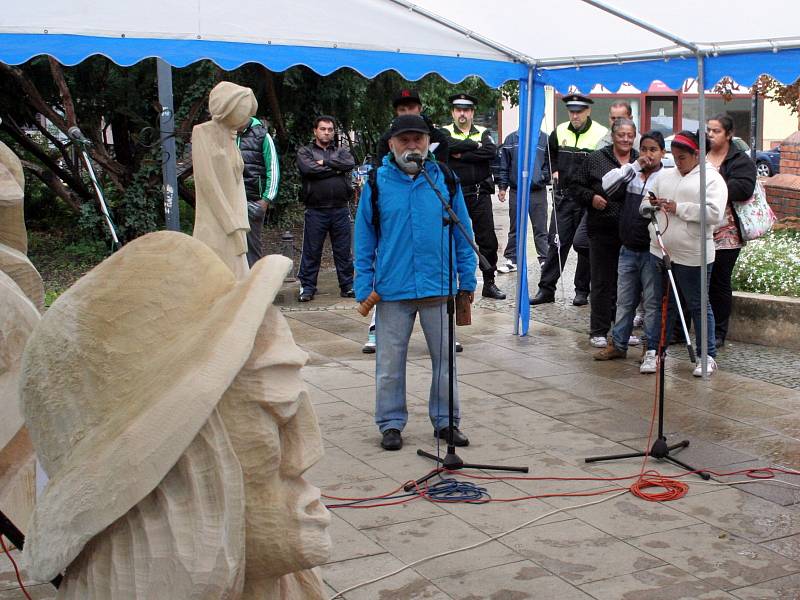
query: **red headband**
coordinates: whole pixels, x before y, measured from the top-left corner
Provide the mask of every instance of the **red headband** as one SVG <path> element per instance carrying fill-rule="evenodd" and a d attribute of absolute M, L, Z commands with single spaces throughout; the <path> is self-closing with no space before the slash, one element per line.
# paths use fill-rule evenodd
<path fill-rule="evenodd" d="M 672 144 L 678 144 L 689 148 L 695 151 L 699 150 L 698 144 L 694 141 L 686 136 L 680 135 L 676 135 L 673 140 Z"/>

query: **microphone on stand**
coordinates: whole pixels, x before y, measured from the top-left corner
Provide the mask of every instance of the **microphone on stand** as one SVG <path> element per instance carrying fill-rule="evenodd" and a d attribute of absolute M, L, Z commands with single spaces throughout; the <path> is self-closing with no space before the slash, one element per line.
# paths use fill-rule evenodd
<path fill-rule="evenodd" d="M 422 154 L 418 153 L 408 153 L 405 157 L 407 161 L 412 162 L 419 164 L 421 168 L 425 160 L 425 158 Z"/>
<path fill-rule="evenodd" d="M 652 219 L 655 215 L 656 212 L 660 210 L 660 207 L 651 205 L 641 205 L 639 209 L 639 214 L 644 218 Z"/>
<path fill-rule="evenodd" d="M 68 129 L 67 133 L 68 137 L 74 141 L 84 145 L 91 145 L 92 143 L 81 131 L 77 126 L 73 126 Z"/>

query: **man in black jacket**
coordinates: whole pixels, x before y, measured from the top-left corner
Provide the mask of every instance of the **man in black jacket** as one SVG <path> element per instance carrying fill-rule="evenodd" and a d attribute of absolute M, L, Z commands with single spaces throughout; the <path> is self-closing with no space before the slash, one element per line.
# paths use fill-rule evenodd
<path fill-rule="evenodd" d="M 323 246 L 325 239 L 330 233 L 331 243 L 341 296 L 353 298 L 353 271 L 351 217 L 348 204 L 352 194 L 350 172 L 355 166 L 354 158 L 346 147 L 336 147 L 333 142 L 335 123 L 334 117 L 322 115 L 314 120 L 314 141 L 298 149 L 297 164 L 302 180 L 302 200 L 305 205 L 303 248 L 298 276 L 301 286 L 299 301 L 306 302 L 314 299 Z"/>
<path fill-rule="evenodd" d="M 519 149 L 519 134 L 517 130 L 507 136 L 499 152 L 499 162 L 496 174 L 498 189 L 498 199 L 503 203 L 508 193 L 510 223 L 507 242 L 504 253 L 505 264 L 497 267 L 499 272 L 504 273 L 517 270 L 516 230 L 517 172 Z M 535 154 L 533 172 L 530 177 L 530 189 L 529 212 L 534 234 L 534 242 L 540 266 L 546 259 L 548 248 L 546 183 L 551 179 L 546 157 L 547 145 L 547 135 L 540 132 Z"/>
<path fill-rule="evenodd" d="M 439 162 L 448 163 L 448 152 L 449 134 L 435 127 L 433 123 L 427 115 L 422 114 L 423 106 L 418 91 L 404 88 L 393 97 L 393 106 L 396 116 L 407 114 L 419 115 L 424 119 L 429 130 L 430 140 L 429 148 Z M 374 163 L 375 168 L 380 167 L 384 158 L 389 152 L 389 141 L 392 136 L 388 128 L 380 139 Z"/>
<path fill-rule="evenodd" d="M 495 284 L 498 243 L 494 228 L 491 194 L 495 191 L 490 167 L 496 158 L 497 148 L 487 128 L 473 125 L 476 98 L 467 94 L 461 93 L 451 96 L 453 123 L 443 128 L 449 135 L 449 165 L 459 178 L 464 197 L 473 226 L 475 241 L 481 253 L 489 263 L 489 268 L 483 271 L 483 283 L 482 296 L 495 299 L 505 300 L 506 296 Z"/>
<path fill-rule="evenodd" d="M 250 230 L 247 235 L 247 243 L 248 247 L 247 258 L 250 267 L 263 256 L 262 243 L 262 234 L 266 213 L 277 194 L 280 174 L 277 152 L 273 141 L 266 128 L 259 119 L 251 116 L 250 123 L 237 135 L 237 141 L 244 163 L 243 177 L 246 194 Z"/>

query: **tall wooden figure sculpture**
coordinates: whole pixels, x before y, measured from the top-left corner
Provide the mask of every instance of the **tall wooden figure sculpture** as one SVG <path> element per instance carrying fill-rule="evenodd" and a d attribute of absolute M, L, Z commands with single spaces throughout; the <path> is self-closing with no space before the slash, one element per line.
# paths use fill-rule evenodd
<path fill-rule="evenodd" d="M 18 528 L 23 530 L 32 511 L 34 501 L 35 459 L 32 446 L 19 409 L 18 383 L 23 350 L 28 337 L 40 319 L 39 311 L 43 308 L 43 289 L 41 277 L 27 257 L 27 238 L 24 220 L 24 178 L 21 162 L 7 146 L 0 141 L 0 416 L 0 508 Z"/>
<path fill-rule="evenodd" d="M 209 110 L 213 120 L 194 127 L 192 135 L 192 155 L 196 196 L 196 210 L 193 236 L 210 246 L 240 280 L 249 270 L 246 257 L 247 247 L 246 235 L 249 230 L 246 198 L 243 177 L 243 161 L 235 141 L 237 131 L 243 127 L 256 112 L 257 103 L 251 89 L 228 82 L 221 82 L 211 90 L 209 101 Z"/>
<path fill-rule="evenodd" d="M 319 490 L 306 482 L 301 475 L 322 456 L 321 436 L 299 369 L 308 357 L 295 345 L 285 319 L 272 303 L 291 264 L 282 256 L 267 256 L 240 280 L 205 244 L 177 232 L 156 232 L 133 241 L 88 273 L 54 303 L 30 338 L 25 351 L 21 381 L 23 411 L 37 454 L 50 480 L 36 506 L 23 554 L 29 575 L 43 581 L 65 571 L 58 600 L 223 600 L 321 599 L 322 586 L 315 568 L 327 559 L 329 514 L 320 501 Z"/>

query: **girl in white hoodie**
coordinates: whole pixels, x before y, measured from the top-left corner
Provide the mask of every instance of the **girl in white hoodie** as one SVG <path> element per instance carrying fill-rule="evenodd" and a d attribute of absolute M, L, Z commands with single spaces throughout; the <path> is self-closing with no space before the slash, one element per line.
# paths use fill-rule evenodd
<path fill-rule="evenodd" d="M 706 224 L 705 231 L 701 231 L 699 146 L 697 134 L 684 130 L 676 134 L 671 146 L 676 168 L 663 173 L 654 184 L 652 190 L 656 197 L 642 201 L 658 207 L 657 217 L 663 240 L 672 262 L 672 271 L 678 287 L 686 301 L 695 325 L 698 353 L 701 346 L 700 336 L 701 302 L 701 243 L 706 244 L 707 271 L 711 272 L 715 255 L 713 232 L 721 224 L 727 199 L 727 185 L 712 164 L 706 162 L 706 205 L 705 210 Z M 715 360 L 714 319 L 712 310 L 709 304 L 706 313 L 708 337 L 706 350 L 709 358 L 707 371 L 712 374 L 717 368 Z M 651 243 L 650 252 L 659 269 L 663 272 L 664 267 L 654 228 L 650 225 Z M 677 313 L 677 305 L 670 291 L 669 306 L 666 331 L 672 331 Z M 657 296 L 662 298 L 666 284 L 663 277 L 656 277 Z M 699 358 L 693 374 L 698 377 L 702 375 Z"/>

